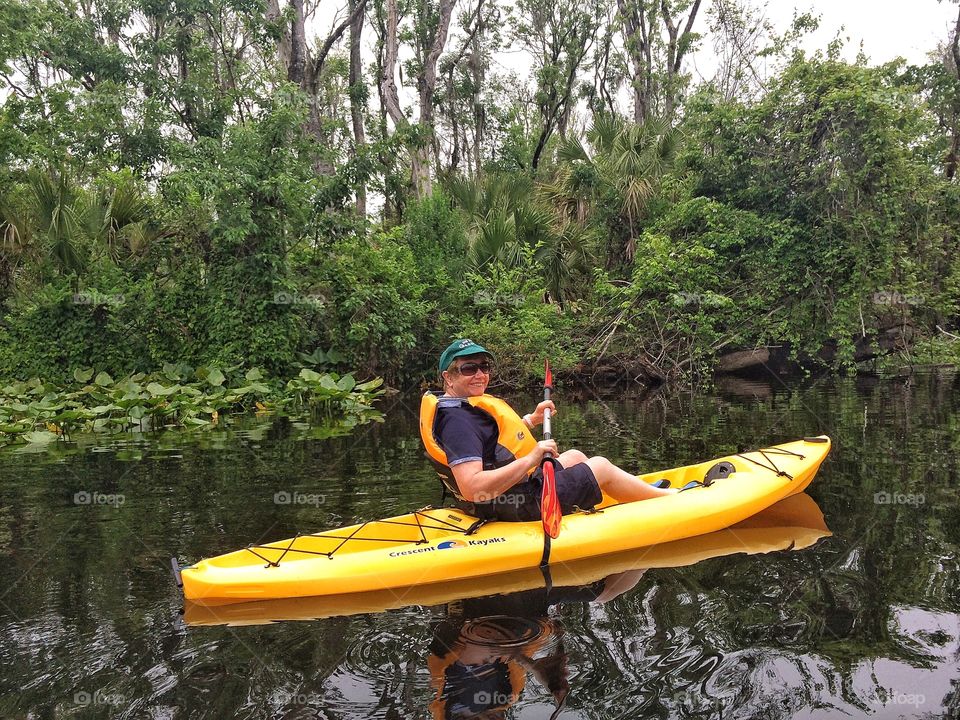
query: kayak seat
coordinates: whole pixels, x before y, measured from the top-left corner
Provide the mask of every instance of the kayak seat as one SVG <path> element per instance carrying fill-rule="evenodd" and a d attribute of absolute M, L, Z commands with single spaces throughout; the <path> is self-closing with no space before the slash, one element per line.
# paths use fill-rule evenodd
<path fill-rule="evenodd" d="M 730 461 L 721 461 L 709 468 L 704 477 L 704 484 L 709 485 L 715 480 L 725 478 L 736 472 L 736 468 Z"/>

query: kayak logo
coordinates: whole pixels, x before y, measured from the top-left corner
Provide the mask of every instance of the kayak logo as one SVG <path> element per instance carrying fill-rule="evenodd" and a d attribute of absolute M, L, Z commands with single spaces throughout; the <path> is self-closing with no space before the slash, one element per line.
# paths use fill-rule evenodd
<path fill-rule="evenodd" d="M 466 542 L 459 540 L 451 540 L 443 541 L 434 546 L 426 546 L 404 550 L 396 550 L 388 553 L 389 557 L 403 557 L 411 555 L 417 555 L 428 552 L 434 552 L 438 550 L 442 550 L 463 548 L 469 546 L 478 546 L 482 547 L 490 544 L 507 542 L 507 537 L 496 537 L 484 539 L 472 539 Z"/>
<path fill-rule="evenodd" d="M 451 540 L 442 542 L 437 545 L 437 549 L 441 550 L 459 548 L 466 547 L 466 543 L 458 540 Z"/>

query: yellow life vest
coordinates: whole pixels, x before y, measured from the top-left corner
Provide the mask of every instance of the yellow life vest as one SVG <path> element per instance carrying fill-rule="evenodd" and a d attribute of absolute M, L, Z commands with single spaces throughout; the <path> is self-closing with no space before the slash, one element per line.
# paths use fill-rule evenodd
<path fill-rule="evenodd" d="M 518 414 L 504 400 L 485 394 L 480 396 L 458 399 L 494 418 L 498 428 L 498 435 L 495 467 L 503 467 L 518 458 L 527 455 L 536 447 L 537 443 L 529 429 Z M 434 433 L 439 397 L 430 391 L 422 396 L 419 418 L 420 435 L 428 455 L 434 463 L 441 480 L 450 492 L 460 500 L 464 500 L 449 466 L 446 455 L 436 438 Z M 527 472 L 532 475 L 536 467 Z"/>

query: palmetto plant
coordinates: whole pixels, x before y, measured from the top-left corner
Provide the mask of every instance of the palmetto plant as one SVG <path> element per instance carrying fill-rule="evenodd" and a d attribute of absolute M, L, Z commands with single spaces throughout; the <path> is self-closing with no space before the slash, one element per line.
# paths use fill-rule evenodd
<path fill-rule="evenodd" d="M 45 266 L 62 275 L 73 275 L 77 280 L 86 269 L 92 257 L 104 251 L 115 261 L 141 251 L 156 234 L 147 223 L 147 205 L 132 178 L 123 178 L 110 189 L 87 190 L 74 183 L 65 172 L 35 170 L 28 171 L 25 181 L 14 194 L 0 201 L 0 234 L 3 240 L 2 252 L 3 266 L 14 270 L 24 257 L 31 257 L 35 266 Z"/>
<path fill-rule="evenodd" d="M 98 241 L 107 250 L 114 261 L 119 262 L 122 258 L 139 254 L 157 234 L 147 222 L 148 208 L 146 201 L 132 178 L 126 177 L 110 189 L 89 194 L 85 203 L 84 214 L 87 235 Z"/>
<path fill-rule="evenodd" d="M 509 268 L 519 266 L 528 261 L 530 247 L 535 250 L 534 257 L 544 279 L 545 288 L 553 299 L 563 301 L 578 273 L 585 269 L 589 255 L 588 235 L 581 226 L 573 225 L 546 204 L 532 180 L 524 176 L 509 176 L 491 175 L 477 181 L 455 180 L 449 184 L 449 190 L 455 201 L 468 218 L 469 262 L 473 270 L 480 271 L 489 263 L 498 262 Z"/>
<path fill-rule="evenodd" d="M 467 228 L 469 244 L 469 263 L 477 271 L 490 262 L 501 261 L 509 267 L 515 266 L 522 258 L 522 250 L 525 244 L 525 231 L 536 222 L 529 213 L 529 196 L 532 189 L 529 179 L 521 176 L 490 175 L 480 180 L 452 180 L 449 186 L 450 193 L 467 218 Z"/>
<path fill-rule="evenodd" d="M 611 115 L 597 117 L 586 135 L 587 145 L 572 134 L 560 142 L 557 152 L 559 163 L 552 181 L 543 185 L 542 189 L 552 205 L 572 221 L 583 224 L 593 220 L 606 225 L 608 236 L 608 266 L 614 266 L 632 260 L 635 249 L 635 239 L 648 214 L 652 202 L 660 193 L 662 179 L 673 170 L 680 140 L 679 132 L 665 121 L 652 119 L 642 124 L 635 124 Z"/>

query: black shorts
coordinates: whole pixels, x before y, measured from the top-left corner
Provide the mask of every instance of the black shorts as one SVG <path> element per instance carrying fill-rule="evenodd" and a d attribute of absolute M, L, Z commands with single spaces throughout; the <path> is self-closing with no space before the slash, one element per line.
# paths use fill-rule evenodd
<path fill-rule="evenodd" d="M 536 470 L 529 479 L 516 485 L 489 503 L 469 503 L 462 509 L 477 517 L 507 521 L 532 521 L 541 519 L 540 504 L 542 489 L 542 468 Z M 585 463 L 579 463 L 567 468 L 557 468 L 555 475 L 557 492 L 563 514 L 573 513 L 575 509 L 590 509 L 602 501 L 602 493 L 591 468 Z"/>

